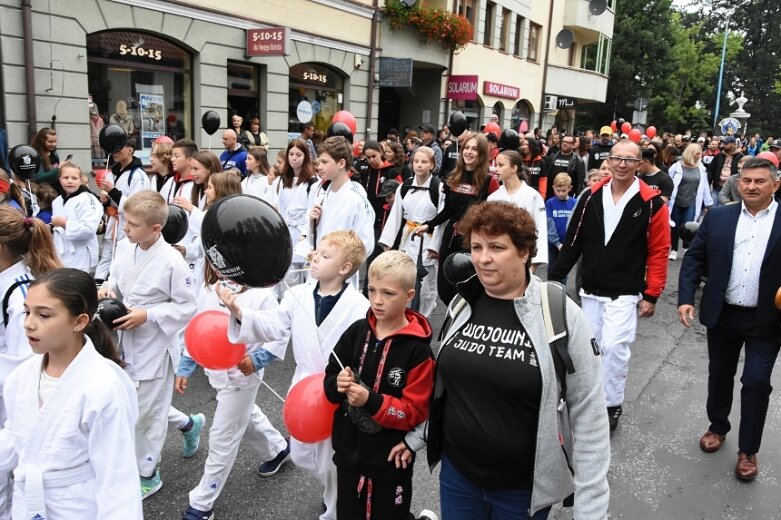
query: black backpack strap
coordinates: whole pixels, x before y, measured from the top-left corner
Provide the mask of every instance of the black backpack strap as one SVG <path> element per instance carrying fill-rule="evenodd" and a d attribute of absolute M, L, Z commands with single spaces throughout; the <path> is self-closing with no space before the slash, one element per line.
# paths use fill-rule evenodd
<path fill-rule="evenodd" d="M 566 375 L 575 373 L 575 369 L 567 349 L 568 339 L 568 331 L 566 317 L 566 290 L 559 282 L 545 282 L 545 289 L 542 293 L 543 315 L 547 334 L 556 373 L 560 388 L 560 396 L 562 401 L 566 401 Z"/>
<path fill-rule="evenodd" d="M 2 303 L 3 325 L 7 327 L 9 317 L 8 310 L 9 301 L 12 294 L 14 290 L 23 285 L 29 285 L 34 280 L 30 279 L 24 279 L 22 280 L 18 280 L 11 284 L 7 290 L 3 298 Z"/>
<path fill-rule="evenodd" d="M 438 340 L 441 342 L 445 337 L 455 318 L 463 309 L 467 303 L 461 294 L 457 294 L 450 303 L 446 312 L 446 316 L 441 329 Z"/>

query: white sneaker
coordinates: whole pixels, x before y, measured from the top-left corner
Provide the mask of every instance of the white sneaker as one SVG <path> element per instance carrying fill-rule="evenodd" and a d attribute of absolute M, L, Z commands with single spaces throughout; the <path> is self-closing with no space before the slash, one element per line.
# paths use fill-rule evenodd
<path fill-rule="evenodd" d="M 437 514 L 430 510 L 426 509 L 425 509 L 421 511 L 419 517 L 418 515 L 418 520 L 439 520 L 439 518 Z"/>
<path fill-rule="evenodd" d="M 672 250 L 668 256 L 669 260 L 673 261 L 677 260 L 677 251 L 673 250 Z"/>

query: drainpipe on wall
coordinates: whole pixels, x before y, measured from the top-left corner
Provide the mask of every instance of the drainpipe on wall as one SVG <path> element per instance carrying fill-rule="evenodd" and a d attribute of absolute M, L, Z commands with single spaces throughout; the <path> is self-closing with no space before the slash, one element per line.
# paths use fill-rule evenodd
<path fill-rule="evenodd" d="M 28 142 L 36 133 L 36 122 L 37 120 L 35 98 L 35 87 L 33 45 L 31 11 L 32 9 L 31 0 L 22 0 L 23 36 L 23 46 L 25 77 L 26 101 L 26 113 L 28 124 Z"/>
<path fill-rule="evenodd" d="M 371 128 L 373 113 L 373 98 L 376 85 L 375 79 L 376 69 L 376 55 L 378 32 L 379 0 L 374 0 L 373 5 L 373 10 L 370 40 L 371 38 L 371 44 L 369 59 L 369 75 L 367 107 L 367 125 L 365 133 L 365 139 L 371 139 Z"/>
<path fill-rule="evenodd" d="M 550 47 L 550 43 L 552 31 L 552 22 L 555 0 L 551 0 L 550 4 L 549 13 L 548 25 L 547 29 L 546 48 L 543 66 L 542 86 L 542 90 L 538 124 L 537 126 L 542 130 L 544 112 L 546 89 L 546 85 L 548 64 Z"/>

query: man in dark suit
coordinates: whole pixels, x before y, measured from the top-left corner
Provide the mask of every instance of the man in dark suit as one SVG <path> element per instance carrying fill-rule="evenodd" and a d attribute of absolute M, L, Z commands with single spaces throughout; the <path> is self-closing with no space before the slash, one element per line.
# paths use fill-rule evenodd
<path fill-rule="evenodd" d="M 700 440 L 701 450 L 713 453 L 720 448 L 730 428 L 729 415 L 732 403 L 734 379 L 741 349 L 745 344 L 745 363 L 741 381 L 741 415 L 738 442 L 739 452 L 735 472 L 739 479 L 747 481 L 755 479 L 758 471 L 757 458 L 772 388 L 770 384 L 772 369 L 778 354 L 781 339 L 781 313 L 775 308 L 774 298 L 781 281 L 781 215 L 773 195 L 779 186 L 776 167 L 765 159 L 751 158 L 745 164 L 738 180 L 742 203 L 714 208 L 706 216 L 682 262 L 679 280 L 678 312 L 681 323 L 688 327 L 694 317 L 694 298 L 703 276 L 707 276 L 701 302 L 700 322 L 706 326 L 709 358 L 708 393 L 706 408 L 710 426 Z"/>

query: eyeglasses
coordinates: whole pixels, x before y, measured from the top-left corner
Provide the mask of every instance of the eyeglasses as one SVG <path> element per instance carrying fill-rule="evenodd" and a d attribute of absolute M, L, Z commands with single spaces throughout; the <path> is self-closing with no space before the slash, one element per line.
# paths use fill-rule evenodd
<path fill-rule="evenodd" d="M 623 161 L 629 166 L 635 165 L 641 161 L 641 159 L 630 157 L 608 156 L 609 160 L 614 164 L 618 165 Z"/>

